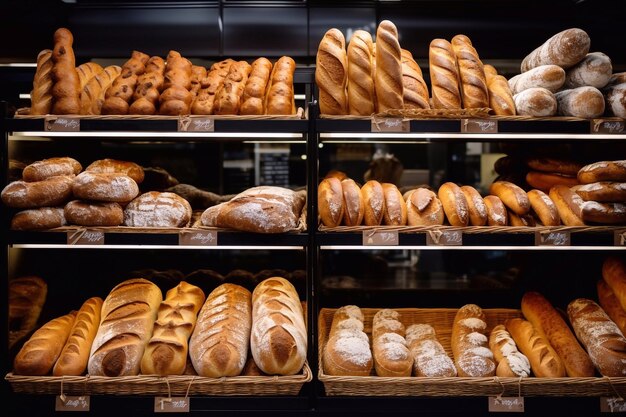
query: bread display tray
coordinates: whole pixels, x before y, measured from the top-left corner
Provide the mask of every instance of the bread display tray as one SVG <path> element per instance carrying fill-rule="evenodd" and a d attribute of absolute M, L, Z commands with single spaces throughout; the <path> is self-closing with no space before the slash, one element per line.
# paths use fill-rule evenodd
<path fill-rule="evenodd" d="M 211 378 L 187 375 L 162 377 L 147 375 L 116 377 L 94 376 L 66 376 L 62 377 L 44 376 L 25 376 L 9 373 L 4 377 L 10 384 L 14 392 L 27 394 L 80 395 L 137 395 L 174 396 L 251 396 L 298 395 L 304 383 L 312 381 L 312 371 L 306 361 L 300 374 L 289 376 L 239 376 L 233 377 Z"/>
<path fill-rule="evenodd" d="M 535 377 L 521 378 L 506 378 L 490 377 L 482 378 L 460 377 L 443 377 L 439 378 L 421 377 L 379 377 L 374 375 L 365 377 L 341 376 L 333 376 L 325 374 L 322 362 L 323 354 L 335 309 L 322 308 L 318 318 L 318 354 L 319 368 L 318 377 L 324 386 L 326 395 L 333 396 L 520 396 L 604 396 L 613 397 L 626 395 L 626 378 L 593 377 L 589 378 L 539 378 Z M 428 323 L 434 327 L 438 338 L 450 357 L 452 357 L 450 344 L 452 326 L 457 309 L 427 309 L 402 308 L 394 309 L 400 313 L 400 321 L 406 326 L 419 323 Z M 513 309 L 483 309 L 487 320 L 487 331 L 509 318 L 522 317 L 521 311 Z M 371 338 L 372 318 L 379 309 L 361 308 L 364 315 L 365 331 Z"/>
<path fill-rule="evenodd" d="M 422 226 L 347 226 L 328 227 L 320 224 L 319 231 L 325 233 L 360 233 L 370 231 L 379 231 L 383 232 L 396 231 L 399 233 L 424 233 L 432 235 L 433 238 L 445 232 L 460 232 L 464 234 L 532 234 L 537 232 L 544 233 L 566 232 L 569 233 L 594 233 L 617 232 L 626 232 L 626 226 L 607 226 L 603 225 L 575 226 L 480 226 L 450 226 L 444 225 Z"/>

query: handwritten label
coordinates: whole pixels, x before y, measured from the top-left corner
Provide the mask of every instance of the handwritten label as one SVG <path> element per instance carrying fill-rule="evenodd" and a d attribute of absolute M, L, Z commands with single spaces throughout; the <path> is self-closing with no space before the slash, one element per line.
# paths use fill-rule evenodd
<path fill-rule="evenodd" d="M 426 244 L 429 246 L 462 246 L 462 232 L 458 230 L 451 230 L 447 231 L 435 231 L 431 233 L 426 233 Z"/>
<path fill-rule="evenodd" d="M 399 244 L 399 236 L 398 231 L 381 231 L 378 230 L 374 231 L 363 231 L 363 246 L 395 246 Z"/>
<path fill-rule="evenodd" d="M 524 412 L 524 397 L 489 397 L 488 410 L 490 412 Z"/>
<path fill-rule="evenodd" d="M 216 246 L 218 239 L 218 235 L 217 231 L 213 230 L 202 230 L 190 232 L 184 231 L 179 233 L 179 246 Z"/>
<path fill-rule="evenodd" d="M 626 231 L 615 231 L 614 234 L 614 245 L 617 246 L 626 246 Z"/>
<path fill-rule="evenodd" d="M 55 397 L 55 411 L 72 411 L 85 412 L 90 411 L 90 396 L 71 396 L 61 395 Z"/>
<path fill-rule="evenodd" d="M 571 237 L 569 232 L 564 232 L 561 231 L 557 232 L 535 232 L 535 246 L 569 246 L 571 243 Z"/>
<path fill-rule="evenodd" d="M 625 128 L 625 122 L 622 120 L 612 120 L 596 119 L 591 120 L 591 134 L 619 134 L 624 132 Z"/>
<path fill-rule="evenodd" d="M 98 231 L 88 231 L 76 231 L 67 233 L 67 243 L 70 245 L 104 245 L 105 241 L 105 236 L 104 232 Z"/>
<path fill-rule="evenodd" d="M 498 125 L 497 120 L 471 119 L 461 119 L 461 133 L 498 133 Z"/>
<path fill-rule="evenodd" d="M 199 118 L 181 117 L 178 121 L 178 131 L 187 132 L 214 132 L 214 119 L 208 118 Z"/>
<path fill-rule="evenodd" d="M 190 410 L 190 398 L 186 397 L 155 397 L 154 408 L 154 413 L 164 413 L 181 412 L 188 413 Z"/>
<path fill-rule="evenodd" d="M 600 411 L 605 413 L 626 412 L 626 402 L 622 399 L 614 397 L 600 397 Z"/>
<path fill-rule="evenodd" d="M 401 132 L 403 133 L 410 132 L 410 124 L 408 120 L 404 120 L 399 118 L 372 118 L 371 123 L 371 131 L 376 133 L 381 132 Z"/>
<path fill-rule="evenodd" d="M 59 132 L 80 132 L 80 119 L 63 117 L 45 117 L 45 127 L 46 131 Z"/>

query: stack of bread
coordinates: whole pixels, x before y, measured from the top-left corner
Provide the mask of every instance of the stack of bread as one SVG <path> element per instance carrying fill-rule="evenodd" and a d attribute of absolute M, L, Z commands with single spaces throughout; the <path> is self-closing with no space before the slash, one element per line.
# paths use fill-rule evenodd
<path fill-rule="evenodd" d="M 582 167 L 578 172 L 578 181 L 582 184 L 571 188 L 583 200 L 581 217 L 585 223 L 598 224 L 626 224 L 626 160 L 618 160 L 616 161 L 600 161 Z"/>

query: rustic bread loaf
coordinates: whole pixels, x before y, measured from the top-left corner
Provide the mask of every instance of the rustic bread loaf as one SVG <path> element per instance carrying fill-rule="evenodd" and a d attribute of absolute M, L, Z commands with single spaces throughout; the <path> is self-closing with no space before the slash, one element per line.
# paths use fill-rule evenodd
<path fill-rule="evenodd" d="M 343 218 L 343 224 L 347 226 L 355 226 L 360 225 L 363 219 L 365 210 L 365 204 L 364 199 L 361 193 L 361 190 L 354 180 L 347 178 L 341 181 L 341 185 L 343 197 L 343 205 L 344 209 Z"/>
<path fill-rule="evenodd" d="M 459 73 L 460 87 L 463 108 L 469 109 L 489 107 L 489 98 L 487 84 L 482 62 L 479 57 L 469 38 L 464 35 L 457 35 L 452 38 L 451 43 L 456 59 Z"/>
<path fill-rule="evenodd" d="M 328 336 L 328 340 L 323 352 L 324 372 L 330 375 L 345 376 L 369 376 L 373 366 L 373 359 L 369 340 L 367 336 L 363 331 L 363 315 L 361 311 L 357 306 L 351 305 L 338 308 L 334 314 L 330 331 Z M 352 322 L 360 323 L 360 327 L 350 327 Z"/>
<path fill-rule="evenodd" d="M 600 52 L 588 53 L 579 63 L 567 70 L 566 78 L 564 86 L 567 89 L 572 89 L 584 86 L 591 86 L 599 89 L 605 87 L 608 83 L 613 72 L 611 60 L 608 56 Z"/>
<path fill-rule="evenodd" d="M 152 191 L 143 194 L 131 201 L 124 210 L 124 225 L 134 227 L 185 227 L 189 225 L 191 221 L 192 211 L 190 204 L 183 198 L 173 193 Z"/>
<path fill-rule="evenodd" d="M 605 108 L 605 104 L 604 97 L 600 91 L 594 87 L 585 86 L 561 91 L 554 94 L 558 104 L 558 115 L 585 118 L 593 118 L 601 116 L 604 112 Z"/>
<path fill-rule="evenodd" d="M 72 190 L 74 196 L 80 199 L 97 201 L 127 203 L 133 199 L 138 195 L 139 191 L 137 184 L 132 178 L 124 174 L 116 173 L 99 173 L 91 171 L 84 171 L 73 179 Z"/>
<path fill-rule="evenodd" d="M 515 103 L 516 110 L 518 115 L 522 115 L 538 117 L 554 116 L 557 112 L 557 102 L 554 94 L 545 88 L 537 87 L 533 87 L 522 91 L 513 96 Z"/>
<path fill-rule="evenodd" d="M 430 44 L 429 49 L 429 65 L 431 84 L 431 90 L 433 105 L 432 107 L 436 109 L 462 109 L 461 96 L 459 82 L 459 75 L 455 56 L 451 43 L 444 39 L 433 39 Z"/>
<path fill-rule="evenodd" d="M 372 326 L 372 338 L 374 365 L 378 376 L 385 377 L 407 377 L 411 375 L 414 360 L 408 348 L 405 338 L 405 327 L 399 320 L 400 316 L 397 311 L 389 309 L 381 309 L 374 315 Z"/>
<path fill-rule="evenodd" d="M 399 109 L 403 108 L 403 87 L 402 74 L 401 51 L 400 45 L 398 39 L 398 32 L 396 27 L 390 20 L 382 20 L 378 26 L 376 36 L 376 48 L 375 57 L 376 61 L 375 84 L 376 97 L 377 103 L 376 107 L 378 112 L 384 112 L 391 109 Z"/>
<path fill-rule="evenodd" d="M 626 82 L 610 85 L 602 90 L 605 97 L 605 108 L 609 114 L 617 117 L 626 118 Z"/>
<path fill-rule="evenodd" d="M 356 30 L 352 36 L 347 49 L 348 71 L 348 82 L 347 86 L 348 104 L 348 113 L 354 115 L 368 116 L 375 113 L 376 100 L 375 93 L 373 64 L 374 46 L 371 35 L 367 31 L 361 30 Z"/>
<path fill-rule="evenodd" d="M 37 208 L 24 210 L 18 212 L 12 217 L 10 226 L 11 230 L 45 230 L 65 226 L 67 223 L 63 207 L 41 207 Z"/>
<path fill-rule="evenodd" d="M 407 213 L 406 204 L 401 193 L 394 184 L 384 183 L 382 185 L 385 202 L 384 204 L 385 208 L 383 215 L 383 223 L 386 225 L 399 226 L 406 225 L 407 221 Z"/>
<path fill-rule="evenodd" d="M 626 224 L 626 204 L 622 203 L 602 203 L 594 201 L 587 201 L 582 204 L 582 219 L 585 223 L 608 224 Z"/>
<path fill-rule="evenodd" d="M 119 203 L 113 202 L 102 202 L 74 200 L 67 203 L 63 210 L 66 223 L 83 226 L 120 226 L 124 221 L 124 212 Z"/>
<path fill-rule="evenodd" d="M 587 33 L 583 30 L 576 28 L 571 28 L 558 33 L 550 38 L 524 58 L 521 64 L 521 72 L 525 72 L 541 65 L 552 64 L 557 65 L 565 69 L 573 66 L 579 62 L 585 57 L 589 50 L 590 44 L 590 39 Z"/>
<path fill-rule="evenodd" d="M 494 360 L 493 354 L 488 346 L 487 329 L 486 319 L 484 313 L 480 307 L 474 304 L 467 304 L 459 309 L 455 316 L 452 328 L 451 343 L 454 361 L 459 376 L 480 377 L 495 376 L 496 366 Z"/>
<path fill-rule="evenodd" d="M 28 165 L 23 169 L 22 176 L 24 181 L 30 182 L 41 181 L 51 177 L 62 175 L 69 176 L 78 175 L 82 169 L 81 163 L 70 157 L 54 157 L 37 161 Z"/>
<path fill-rule="evenodd" d="M 32 182 L 18 181 L 11 182 L 4 188 L 0 194 L 2 201 L 6 206 L 14 208 L 26 208 L 51 207 L 61 205 L 68 201 L 72 194 L 72 185 L 74 180 L 74 176 L 54 176 L 41 181 Z"/>
<path fill-rule="evenodd" d="M 578 173 L 578 181 L 582 184 L 587 184 L 602 181 L 609 181 L 626 182 L 626 160 L 617 160 L 615 161 L 599 161 L 582 167 Z"/>
<path fill-rule="evenodd" d="M 348 114 L 348 101 L 346 90 L 348 75 L 348 62 L 345 47 L 345 39 L 343 34 L 339 29 L 332 28 L 327 31 L 323 37 L 319 45 L 316 57 L 316 63 L 315 78 L 319 91 L 320 114 L 339 115 L 343 115 Z"/>
<path fill-rule="evenodd" d="M 440 200 L 434 192 L 425 188 L 418 188 L 407 195 L 406 203 L 407 207 L 407 225 L 414 226 L 443 225 L 445 218 L 445 214 Z"/>
<path fill-rule="evenodd" d="M 117 160 L 107 158 L 105 159 L 97 160 L 92 163 L 84 170 L 95 173 L 114 173 L 125 174 L 134 180 L 137 184 L 141 184 L 144 179 L 144 171 L 141 166 L 133 162 Z"/>
<path fill-rule="evenodd" d="M 441 202 L 448 221 L 452 226 L 467 226 L 469 223 L 469 212 L 466 198 L 459 186 L 451 182 L 446 182 L 440 186 L 438 193 L 438 197 Z"/>
<path fill-rule="evenodd" d="M 559 91 L 564 84 L 566 79 L 566 73 L 559 65 L 542 65 L 517 75 L 508 80 L 508 83 L 514 95 L 530 88 L 544 88 L 553 93 Z"/>
<path fill-rule="evenodd" d="M 413 368 L 413 375 L 421 377 L 452 377 L 457 376 L 457 371 L 454 364 L 437 338 L 434 328 L 427 324 L 414 324 L 406 328 L 406 341 L 410 352 L 414 359 Z"/>
<path fill-rule="evenodd" d="M 626 182 L 616 182 L 602 181 L 600 182 L 585 184 L 576 186 L 574 190 L 584 201 L 611 202 L 617 203 L 626 202 Z"/>

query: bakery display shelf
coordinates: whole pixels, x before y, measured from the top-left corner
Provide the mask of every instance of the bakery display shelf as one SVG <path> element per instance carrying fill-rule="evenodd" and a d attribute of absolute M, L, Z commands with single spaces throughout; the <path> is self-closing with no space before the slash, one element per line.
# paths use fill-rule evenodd
<path fill-rule="evenodd" d="M 335 309 L 321 308 L 318 319 L 318 379 L 323 385 L 327 396 L 410 396 L 445 397 L 487 396 L 560 397 L 564 396 L 581 397 L 622 396 L 626 395 L 626 378 L 591 377 L 585 378 L 539 378 L 535 377 L 513 378 L 486 377 L 482 378 L 462 377 L 377 377 L 372 370 L 372 376 L 333 376 L 325 373 L 322 361 L 324 348 L 326 344 Z M 405 326 L 420 323 L 428 323 L 434 327 L 439 341 L 451 358 L 451 340 L 452 326 L 457 310 L 442 308 L 431 309 L 399 308 L 400 320 Z M 483 309 L 487 323 L 487 334 L 494 327 L 509 318 L 522 317 L 521 311 L 513 309 Z M 379 309 L 366 308 L 362 309 L 364 316 L 365 332 L 371 336 L 372 318 Z"/>
<path fill-rule="evenodd" d="M 626 249 L 626 226 L 559 226 L 555 227 L 473 226 L 464 227 L 446 226 L 339 226 L 332 229 L 321 225 L 315 237 L 322 250 L 335 249 L 391 249 L 395 248 L 402 249 L 519 249 L 529 250 L 536 249 L 544 250 L 555 249 L 576 249 L 585 250 L 589 249 L 618 250 Z"/>
<path fill-rule="evenodd" d="M 304 384 L 312 380 L 312 372 L 307 362 L 299 374 L 288 376 L 244 376 L 213 378 L 186 375 L 161 377 L 153 375 L 126 376 L 118 377 L 94 376 L 66 376 L 62 377 L 46 376 L 26 376 L 9 373 L 5 377 L 15 393 L 29 394 L 78 395 L 130 395 L 177 396 L 264 396 L 268 395 L 281 396 L 293 396 L 298 395 Z"/>

